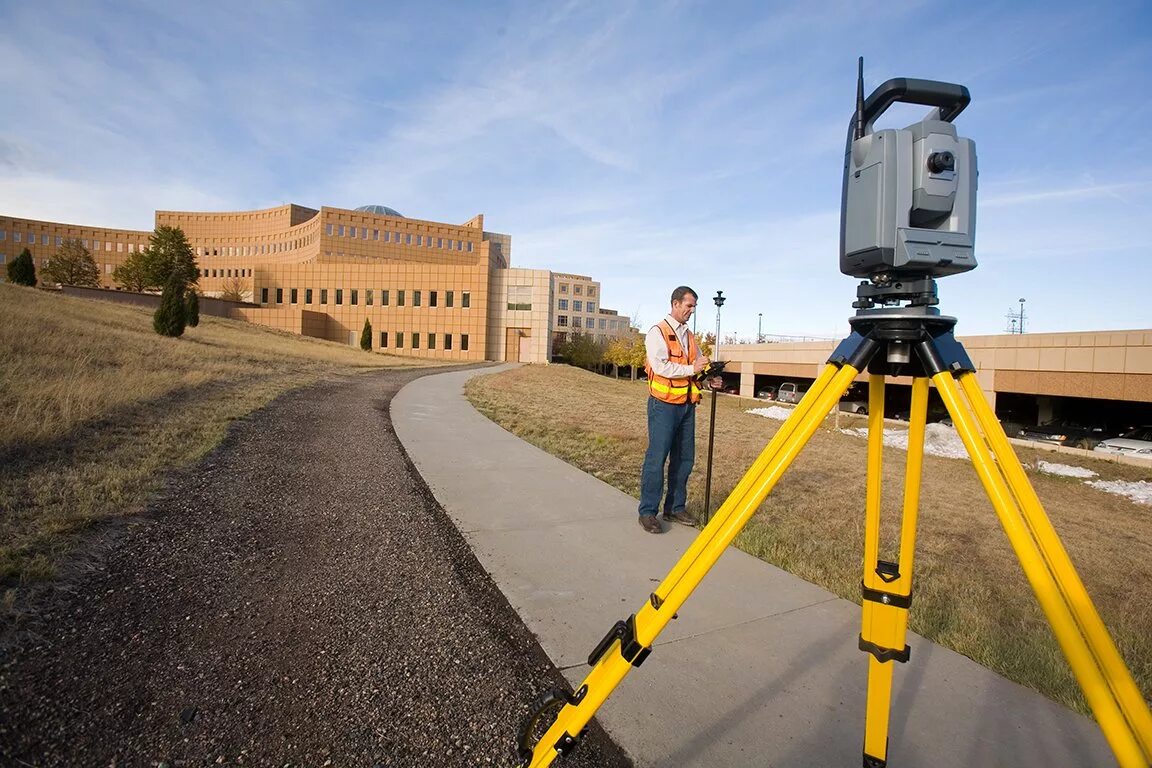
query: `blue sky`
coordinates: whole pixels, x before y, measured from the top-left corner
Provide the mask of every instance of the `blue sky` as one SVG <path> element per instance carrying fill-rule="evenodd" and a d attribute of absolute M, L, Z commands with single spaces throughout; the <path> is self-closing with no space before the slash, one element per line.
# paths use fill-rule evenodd
<path fill-rule="evenodd" d="M 838 272 L 839 199 L 845 132 L 854 105 L 856 57 L 864 55 L 867 92 L 892 76 L 964 83 L 974 98 L 956 126 L 976 143 L 980 167 L 976 271 L 940 281 L 941 309 L 960 318 L 958 334 L 1001 333 L 1024 296 L 1028 331 L 1152 328 L 1152 2 L 1106 2 L 594 2 L 199 3 L 0 1 L 0 212 L 64 222 L 151 230 L 154 209 L 241 210 L 293 202 L 312 207 L 385 204 L 411 217 L 460 223 L 482 212 L 488 229 L 513 235 L 513 265 L 585 273 L 602 282 L 603 305 L 651 324 L 665 312 L 671 287 L 686 282 L 702 295 L 701 329 L 716 325 L 711 296 L 723 289 L 722 332 L 754 337 L 761 313 L 764 334 L 837 337 L 846 333 L 856 281 Z M 919 119 L 924 108 L 893 108 L 880 127 L 899 127 Z"/>

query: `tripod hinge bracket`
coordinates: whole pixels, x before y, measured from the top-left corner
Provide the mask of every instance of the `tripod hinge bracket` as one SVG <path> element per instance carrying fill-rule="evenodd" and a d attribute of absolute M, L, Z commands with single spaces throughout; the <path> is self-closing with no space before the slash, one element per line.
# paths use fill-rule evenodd
<path fill-rule="evenodd" d="M 859 636 L 859 650 L 871 653 L 879 662 L 884 663 L 891 661 L 896 661 L 902 663 L 908 662 L 910 656 L 910 646 L 906 645 L 903 649 L 897 649 L 885 648 L 864 639 L 863 635 Z"/>
<path fill-rule="evenodd" d="M 593 650 L 588 659 L 589 666 L 595 666 L 617 639 L 620 643 L 620 652 L 624 659 L 635 667 L 639 667 L 651 652 L 651 648 L 643 646 L 636 640 L 635 631 L 635 615 L 633 614 L 626 621 L 622 620 L 617 622 Z"/>
<path fill-rule="evenodd" d="M 863 582 L 861 586 L 863 599 L 878 603 L 908 610 L 912 603 L 912 594 L 902 595 L 874 589 L 867 587 Z"/>

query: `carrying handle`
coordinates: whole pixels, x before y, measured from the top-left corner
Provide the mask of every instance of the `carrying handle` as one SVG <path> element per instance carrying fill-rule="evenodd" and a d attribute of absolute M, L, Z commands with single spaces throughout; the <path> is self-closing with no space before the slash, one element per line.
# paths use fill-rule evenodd
<path fill-rule="evenodd" d="M 863 104 L 859 124 L 869 126 L 893 104 L 899 102 L 923 105 L 940 108 L 940 119 L 947 122 L 953 121 L 970 103 L 971 97 L 967 87 L 957 84 L 928 80 L 909 78 L 894 78 L 885 82 L 875 89 Z"/>

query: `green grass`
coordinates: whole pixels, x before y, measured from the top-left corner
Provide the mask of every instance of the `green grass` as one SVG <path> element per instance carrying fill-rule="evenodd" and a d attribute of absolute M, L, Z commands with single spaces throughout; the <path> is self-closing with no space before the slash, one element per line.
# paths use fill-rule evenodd
<path fill-rule="evenodd" d="M 1088 709 L 969 461 L 925 456 L 910 629 L 1083 713 Z M 619 381 L 565 366 L 527 366 L 500 374 L 473 378 L 465 393 L 480 411 L 513 433 L 636 497 L 646 441 L 644 383 Z M 864 522 L 865 440 L 839 433 L 829 417 L 737 538 L 737 547 L 852 601 L 860 602 Z M 1152 508 L 1088 487 L 1078 480 L 1028 471 L 1029 478 L 1146 698 L 1152 691 Z M 718 402 L 712 496 L 712 510 L 718 508 L 782 423 L 744 412 L 765 404 L 723 395 Z M 897 560 L 904 451 L 884 449 L 881 558 Z M 1047 460 L 1090 467 L 1103 479 L 1152 480 L 1152 471 L 1084 458 L 1058 457 L 1018 448 L 1020 459 L 1031 467 L 1041 455 Z M 697 421 L 697 464 L 689 489 L 689 511 L 702 512 L 709 412 L 701 407 Z M 841 427 L 864 426 L 863 418 L 840 414 Z"/>
<path fill-rule="evenodd" d="M 266 329 L 251 324 L 201 315 L 201 324 L 176 340 L 154 334 L 150 310 L 0 284 L 0 594 L 0 609 L 18 610 L 19 587 L 53 577 L 84 529 L 101 520 L 130 514 L 139 509 L 167 471 L 189 466 L 220 443 L 231 423 L 257 410 L 282 393 L 330 376 L 389 367 L 426 365 L 423 361 L 368 353 L 345 346 Z"/>

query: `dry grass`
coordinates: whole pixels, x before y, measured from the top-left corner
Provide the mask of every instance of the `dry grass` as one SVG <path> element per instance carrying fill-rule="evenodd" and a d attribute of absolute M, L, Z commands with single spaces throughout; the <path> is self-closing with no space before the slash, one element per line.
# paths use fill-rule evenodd
<path fill-rule="evenodd" d="M 246 323 L 202 316 L 200 325 L 176 340 L 154 334 L 150 310 L 80 299 L 0 283 L 0 569 L 0 615 L 16 603 L 15 585 L 51 577 L 79 531 L 94 521 L 135 511 L 165 471 L 192 463 L 221 442 L 229 423 L 258 409 L 278 395 L 330 375 L 385 367 L 426 365 L 423 361 L 367 353 L 349 347 L 269 330 Z"/>
<path fill-rule="evenodd" d="M 915 569 L 915 602 L 910 615 L 911 629 L 1019 682 L 1086 713 L 1086 706 L 969 461 L 925 456 Z M 634 496 L 638 496 L 639 470 L 646 444 L 645 384 L 613 380 L 564 366 L 531 366 L 470 380 L 466 393 L 479 410 L 512 432 Z M 740 548 L 858 603 L 862 562 L 866 441 L 836 432 L 829 417 L 736 541 Z M 1152 690 L 1152 509 L 1089 487 L 1078 480 L 1029 472 L 1029 478 L 1146 697 Z M 716 510 L 782 423 L 744 412 L 761 404 L 725 395 L 718 403 L 712 506 Z M 884 459 L 883 559 L 895 560 L 905 452 L 886 448 Z M 698 417 L 697 468 L 689 489 L 689 509 L 702 511 L 709 411 L 702 407 Z M 1044 454 L 1047 460 L 1090 467 L 1104 479 L 1152 480 L 1152 471 L 1103 462 Z M 863 426 L 863 419 L 841 414 L 841 426 Z M 1021 451 L 1024 464 L 1035 464 L 1035 451 Z"/>

